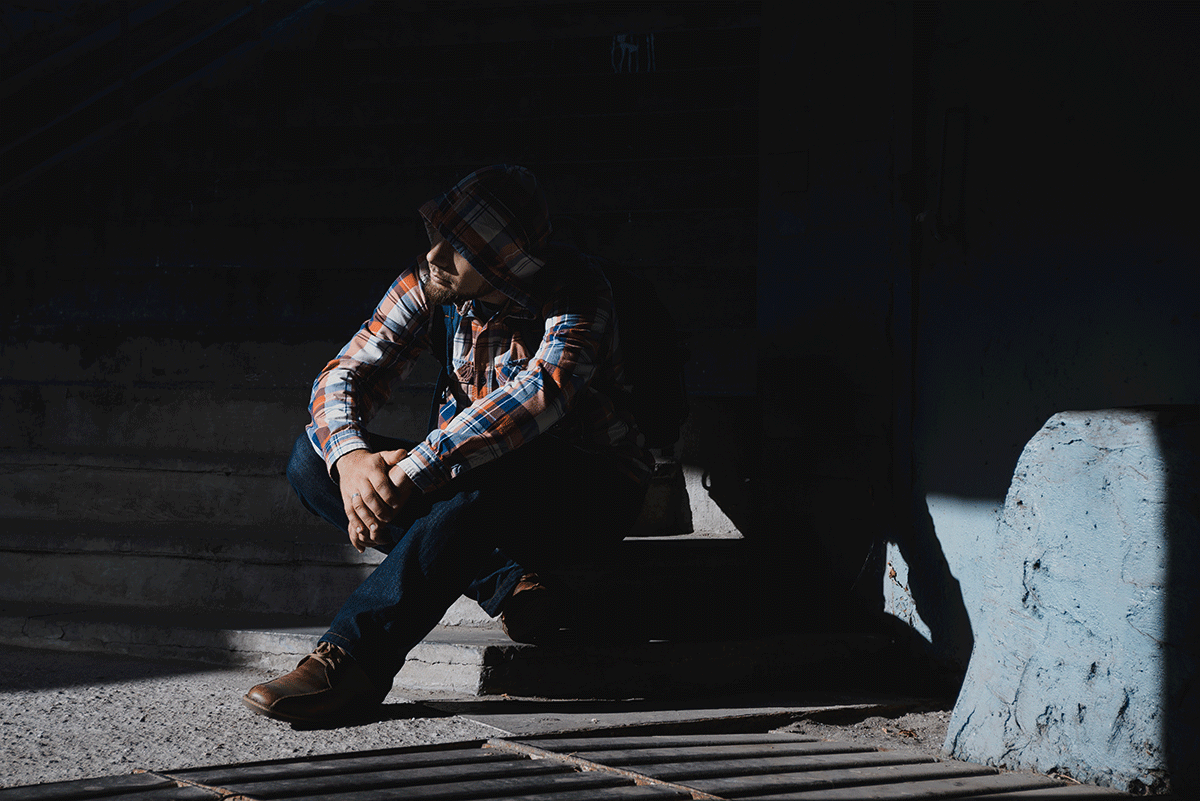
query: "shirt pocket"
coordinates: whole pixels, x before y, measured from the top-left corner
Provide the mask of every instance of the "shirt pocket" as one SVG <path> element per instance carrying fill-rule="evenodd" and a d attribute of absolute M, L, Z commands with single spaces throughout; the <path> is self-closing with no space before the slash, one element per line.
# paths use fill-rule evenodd
<path fill-rule="evenodd" d="M 510 349 L 496 358 L 493 363 L 494 372 L 499 386 L 511 380 L 528 366 L 529 360 L 528 356 L 517 355 Z"/>

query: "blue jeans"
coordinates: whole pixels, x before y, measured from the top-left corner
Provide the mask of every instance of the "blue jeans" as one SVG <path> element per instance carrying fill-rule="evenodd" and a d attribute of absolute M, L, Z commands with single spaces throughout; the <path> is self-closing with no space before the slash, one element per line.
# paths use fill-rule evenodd
<path fill-rule="evenodd" d="M 428 495 L 415 494 L 385 528 L 393 543 L 385 559 L 343 605 L 322 641 L 333 643 L 348 652 L 380 687 L 389 686 L 409 651 L 432 630 L 452 603 L 462 594 L 474 599 L 494 618 L 523 574 L 587 561 L 624 537 L 639 513 L 646 491 L 602 457 L 578 449 L 553 436 L 541 436 L 498 460 L 468 471 Z M 345 533 L 348 526 L 338 486 L 328 474 L 325 464 L 303 432 L 296 441 L 286 475 L 306 507 Z M 412 442 L 372 435 L 367 438 L 372 452 L 414 446 Z"/>

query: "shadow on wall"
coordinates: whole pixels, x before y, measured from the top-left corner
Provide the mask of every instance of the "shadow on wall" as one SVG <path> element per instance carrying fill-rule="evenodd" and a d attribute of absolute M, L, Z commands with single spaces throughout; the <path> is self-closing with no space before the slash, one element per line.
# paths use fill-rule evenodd
<path fill-rule="evenodd" d="M 1164 408 L 1162 424 L 1157 427 L 1160 450 L 1167 460 L 1167 540 L 1165 602 L 1167 618 L 1164 624 L 1165 675 L 1161 677 L 1165 760 L 1174 792 L 1184 794 L 1200 789 L 1200 767 L 1195 758 L 1200 752 L 1200 663 L 1200 544 L 1200 406 Z"/>
<path fill-rule="evenodd" d="M 920 486 L 912 494 L 911 528 L 897 531 L 889 543 L 882 581 L 889 611 L 905 625 L 899 628 L 906 633 L 907 647 L 917 662 L 927 666 L 931 673 L 931 682 L 957 694 L 974 647 L 974 636 L 959 580 L 953 574 L 936 530 L 929 504 L 945 500 L 927 494 Z"/>
<path fill-rule="evenodd" d="M 759 439 L 758 405 L 753 396 L 753 364 L 745 357 L 752 343 L 737 340 L 743 328 L 713 328 L 709 299 L 698 292 L 698 269 L 683 268 L 684 276 L 651 262 L 642 265 L 640 257 L 623 257 L 619 241 L 625 222 L 555 214 L 552 208 L 555 239 L 638 274 L 652 282 L 660 300 L 672 316 L 688 361 L 684 364 L 690 413 L 668 458 L 680 462 L 684 485 L 676 488 L 687 508 L 661 510 L 676 522 L 644 534 L 670 534 L 695 533 L 706 537 L 731 538 L 752 536 L 752 514 L 753 466 L 758 463 Z M 743 281 L 731 293 L 735 305 L 748 305 L 754 294 L 753 283 Z"/>
<path fill-rule="evenodd" d="M 760 430 L 755 399 L 742 397 L 693 397 L 687 427 L 676 451 L 683 462 L 683 469 L 689 478 L 687 492 L 689 497 L 692 528 L 696 533 L 710 536 L 754 538 L 760 534 L 752 528 L 753 504 L 751 499 L 754 485 L 753 465 L 757 464 L 760 445 L 753 433 Z"/>
<path fill-rule="evenodd" d="M 955 263 L 945 248 L 938 263 L 926 267 L 921 283 L 921 338 L 918 360 L 921 375 L 915 411 L 915 439 L 919 505 L 916 511 L 915 542 L 896 542 L 905 562 L 914 570 L 946 563 L 950 572 L 938 580 L 939 567 L 928 575 L 934 592 L 926 593 L 915 575 L 910 586 L 920 616 L 931 629 L 944 625 L 961 630 L 944 642 L 958 655 L 966 630 L 958 600 L 944 596 L 938 583 L 960 581 L 970 609 L 979 586 L 974 563 L 975 551 L 992 535 L 1020 453 L 1045 419 L 1063 410 L 1127 407 L 1148 403 L 1185 403 L 1194 398 L 1196 315 L 1189 307 L 1197 282 L 1183 269 L 1192 259 L 1177 230 L 1144 223 L 1140 232 L 1112 235 L 1097 224 L 1056 232 L 1012 229 L 1005 242 L 1007 253 Z"/>
<path fill-rule="evenodd" d="M 924 182 L 932 200 L 946 187 L 946 209 L 958 213 L 952 237 L 928 222 L 920 230 L 914 278 L 916 393 L 914 400 L 914 462 L 918 485 L 915 542 L 896 546 L 914 572 L 927 566 L 926 538 L 941 550 L 953 576 L 932 574 L 933 593 L 914 575 L 909 589 L 926 625 L 965 628 L 957 602 L 943 600 L 936 584 L 957 578 L 972 614 L 981 583 L 974 557 L 992 536 L 1018 457 L 1048 417 L 1064 410 L 1197 402 L 1196 248 L 1186 203 L 1198 167 L 1188 137 L 1195 127 L 1193 89 L 1175 77 L 1194 72 L 1194 16 L 1167 4 L 1120 5 L 1084 10 L 1065 4 L 992 5 L 918 4 L 937 13 L 930 30 L 928 110 L 919 126 L 929 169 Z"/>

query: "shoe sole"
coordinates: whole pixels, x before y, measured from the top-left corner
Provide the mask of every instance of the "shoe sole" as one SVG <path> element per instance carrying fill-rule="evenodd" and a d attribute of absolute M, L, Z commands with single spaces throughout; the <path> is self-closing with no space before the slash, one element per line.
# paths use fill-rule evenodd
<path fill-rule="evenodd" d="M 279 721 L 310 726 L 327 726 L 355 721 L 366 716 L 365 714 L 355 715 L 345 715 L 334 718 L 308 718 L 281 713 L 261 705 L 247 696 L 243 696 L 242 703 L 254 713 Z"/>
<path fill-rule="evenodd" d="M 242 703 L 254 713 L 265 716 L 269 718 L 286 722 L 299 723 L 311 723 L 311 721 L 280 713 L 273 710 L 258 703 L 247 696 L 243 696 Z"/>
<path fill-rule="evenodd" d="M 336 717 L 322 718 L 309 718 L 285 714 L 264 706 L 255 701 L 248 696 L 242 696 L 242 703 L 252 712 L 275 720 L 312 727 L 323 727 L 358 723 L 378 719 L 379 711 L 378 707 L 368 710 L 346 713 Z"/>

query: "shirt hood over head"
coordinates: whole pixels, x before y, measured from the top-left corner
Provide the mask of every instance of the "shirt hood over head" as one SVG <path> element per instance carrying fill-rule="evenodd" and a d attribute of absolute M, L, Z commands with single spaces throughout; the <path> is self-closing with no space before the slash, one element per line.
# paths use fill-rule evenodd
<path fill-rule="evenodd" d="M 533 315 L 538 313 L 538 303 L 530 293 L 530 279 L 545 263 L 534 255 L 546 245 L 551 233 L 547 200 L 533 173 L 523 167 L 506 165 L 494 165 L 474 171 L 449 190 L 426 202 L 419 208 L 433 244 L 435 232 L 452 246 L 486 281 Z"/>

